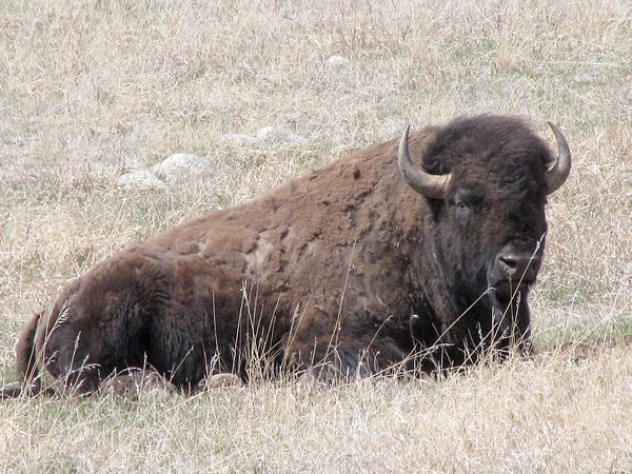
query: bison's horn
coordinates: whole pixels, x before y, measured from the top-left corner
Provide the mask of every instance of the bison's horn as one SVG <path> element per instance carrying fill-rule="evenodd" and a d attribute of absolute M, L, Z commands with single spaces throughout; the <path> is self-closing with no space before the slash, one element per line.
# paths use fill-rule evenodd
<path fill-rule="evenodd" d="M 558 154 L 557 160 L 553 167 L 547 171 L 546 176 L 547 190 L 547 194 L 551 194 L 561 187 L 567 179 L 571 170 L 571 162 L 572 160 L 569 146 L 561 131 L 551 122 L 548 123 L 554 134 L 557 142 Z"/>
<path fill-rule="evenodd" d="M 426 197 L 437 199 L 443 199 L 447 189 L 451 175 L 450 174 L 440 175 L 434 175 L 427 173 L 421 169 L 414 169 L 410 158 L 408 146 L 408 137 L 410 124 L 406 126 L 400 141 L 398 153 L 398 162 L 400 171 L 405 181 L 416 191 Z"/>

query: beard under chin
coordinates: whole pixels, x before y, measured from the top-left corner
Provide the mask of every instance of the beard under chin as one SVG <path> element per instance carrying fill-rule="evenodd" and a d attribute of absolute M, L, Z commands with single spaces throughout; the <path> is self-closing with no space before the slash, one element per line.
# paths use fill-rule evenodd
<path fill-rule="evenodd" d="M 522 345 L 529 342 L 530 336 L 530 314 L 527 302 L 529 286 L 524 284 L 524 289 L 516 289 L 507 295 L 503 293 L 492 292 L 491 298 L 492 302 L 492 315 L 493 319 L 492 340 L 492 344 L 500 347 L 504 347 L 517 344 Z"/>

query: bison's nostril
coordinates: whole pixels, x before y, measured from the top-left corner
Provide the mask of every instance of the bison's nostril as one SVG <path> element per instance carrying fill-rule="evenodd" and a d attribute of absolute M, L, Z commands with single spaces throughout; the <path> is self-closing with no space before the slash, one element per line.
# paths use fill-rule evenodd
<path fill-rule="evenodd" d="M 531 274 L 535 273 L 537 265 L 537 258 L 532 255 L 504 254 L 498 255 L 499 269 L 506 278 L 515 279 L 531 279 Z"/>
<path fill-rule="evenodd" d="M 520 259 L 514 256 L 510 255 L 502 255 L 498 258 L 501 264 L 501 267 L 508 276 L 511 276 L 518 272 L 521 266 Z"/>
<path fill-rule="evenodd" d="M 500 255 L 499 259 L 507 268 L 511 270 L 515 270 L 518 264 L 518 260 L 516 257 L 508 255 Z"/>

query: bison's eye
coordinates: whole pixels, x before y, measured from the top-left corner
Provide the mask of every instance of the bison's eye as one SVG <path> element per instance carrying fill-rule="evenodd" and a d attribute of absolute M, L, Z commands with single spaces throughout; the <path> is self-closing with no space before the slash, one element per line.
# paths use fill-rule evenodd
<path fill-rule="evenodd" d="M 478 206 L 482 203 L 484 196 L 480 190 L 472 187 L 458 187 L 451 196 L 450 202 L 454 215 L 456 221 L 461 225 L 465 225 L 470 221 Z"/>
<path fill-rule="evenodd" d="M 467 223 L 470 219 L 472 214 L 472 206 L 464 200 L 459 198 L 460 197 L 455 197 L 454 204 L 454 211 L 455 217 L 458 222 L 463 225 Z"/>

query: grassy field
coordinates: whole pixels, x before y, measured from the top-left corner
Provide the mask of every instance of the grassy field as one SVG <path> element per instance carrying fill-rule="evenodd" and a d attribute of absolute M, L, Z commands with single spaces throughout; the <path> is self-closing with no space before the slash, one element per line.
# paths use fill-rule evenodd
<path fill-rule="evenodd" d="M 545 263 L 532 301 L 535 345 L 542 352 L 532 360 L 516 359 L 500 366 L 482 366 L 446 380 L 364 380 L 332 387 L 285 381 L 216 389 L 191 397 L 152 392 L 135 401 L 104 396 L 81 400 L 33 399 L 0 403 L 0 472 L 247 472 L 632 473 L 632 144 L 632 4 L 627 0 L 506 0 L 422 1 L 148 0 L 6 0 L 0 4 L 0 382 L 15 381 L 13 343 L 28 316 L 52 302 L 61 286 L 133 239 L 144 238 L 205 212 L 247 199 L 294 176 L 369 145 L 397 137 L 405 124 L 443 123 L 458 115 L 487 112 L 524 115 L 553 144 L 546 120 L 560 124 L 574 152 L 574 168 L 568 183 L 550 198 L 548 213 L 550 226 Z M 213 171 L 170 182 L 162 191 L 122 189 L 117 182 L 122 174 L 154 166 L 172 153 L 193 153 L 207 160 Z M 278 140 L 258 145 L 221 138 L 229 134 L 255 135 L 264 126 L 290 132 L 305 139 L 291 145 Z"/>

